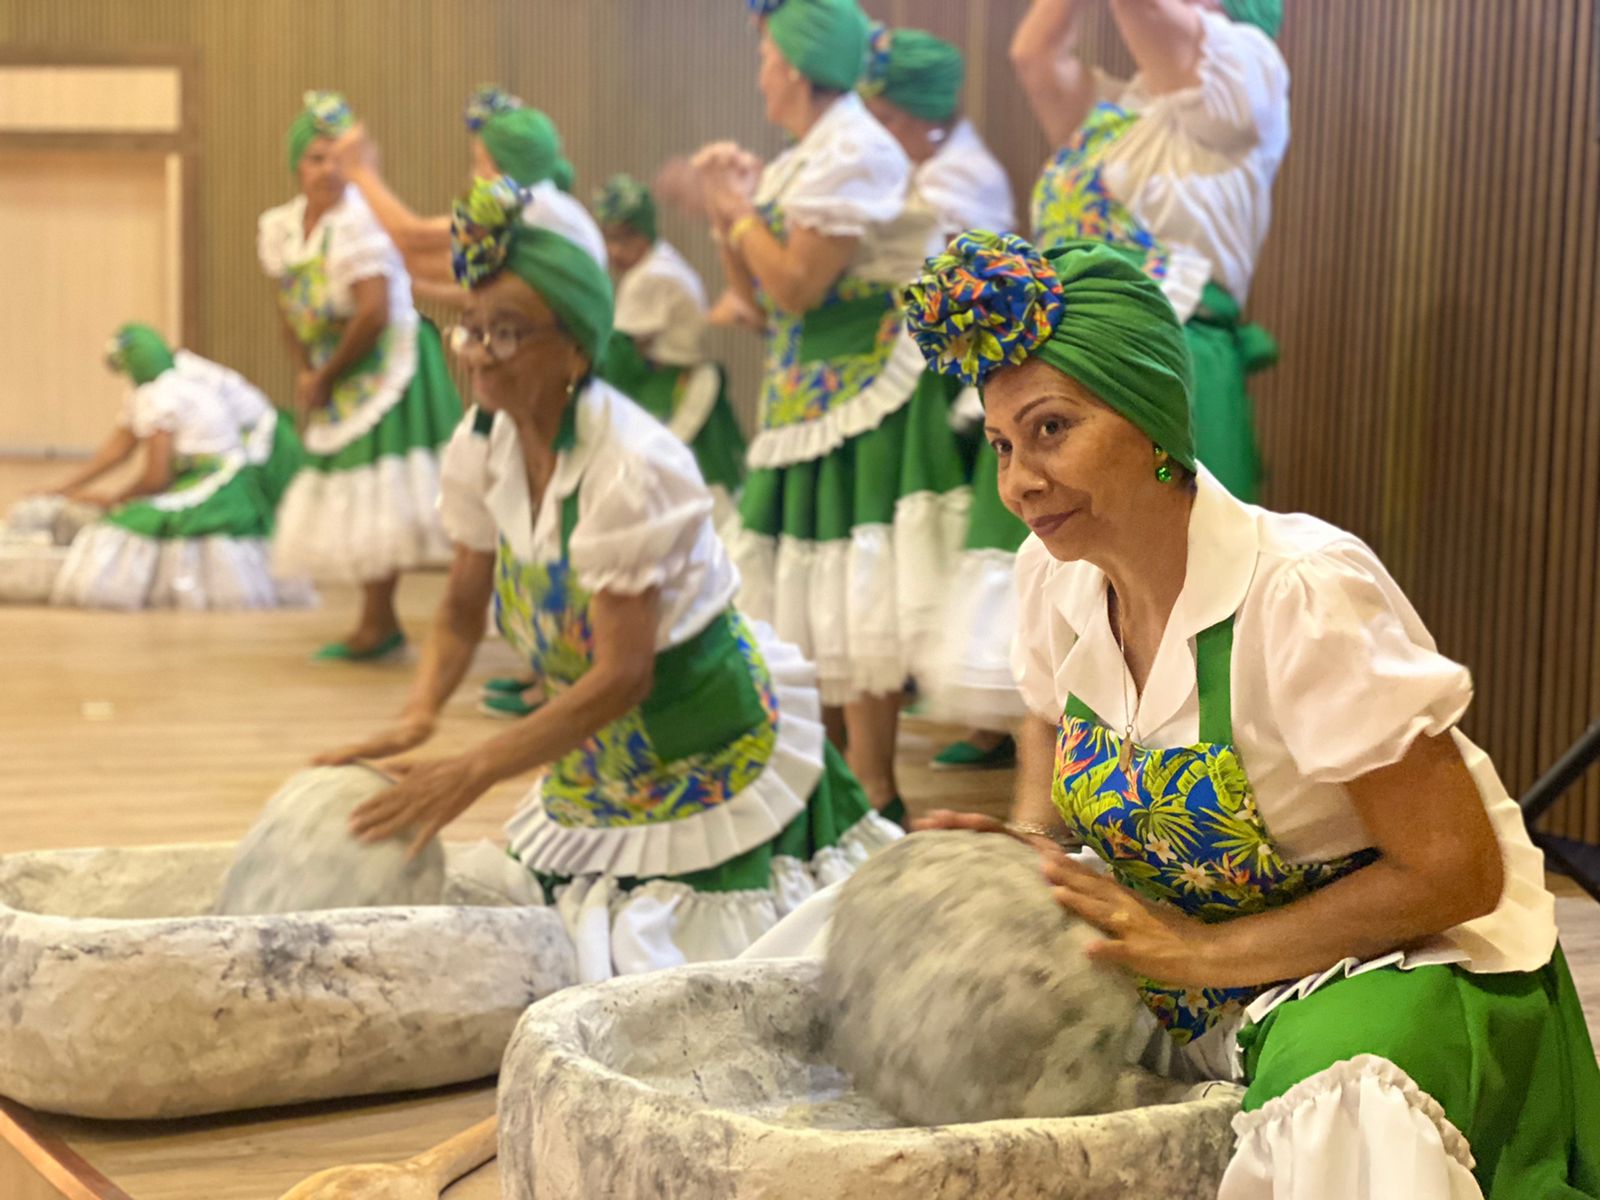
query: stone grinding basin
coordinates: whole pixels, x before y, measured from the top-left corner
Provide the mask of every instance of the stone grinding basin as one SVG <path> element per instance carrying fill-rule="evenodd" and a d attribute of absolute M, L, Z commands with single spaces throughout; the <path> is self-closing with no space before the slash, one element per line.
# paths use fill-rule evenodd
<path fill-rule="evenodd" d="M 257 916 L 208 916 L 235 849 L 230 843 L 32 852 L 0 856 L 0 1093 L 40 1109 L 93 1118 L 169 1118 L 443 1085 L 493 1075 L 516 1022 L 528 1005 L 576 981 L 575 953 L 556 911 L 540 906 L 514 904 L 483 886 L 486 845 L 447 847 L 444 905 L 350 909 Z"/>
<path fill-rule="evenodd" d="M 521 1019 L 502 1065 L 499 1093 L 502 1195 L 513 1200 L 651 1200 L 663 1196 L 692 1196 L 706 1200 L 957 1200 L 1120 1199 L 1145 1194 L 1176 1200 L 1211 1200 L 1235 1142 L 1231 1127 L 1242 1091 L 1223 1083 L 1187 1088 L 1132 1070 L 1118 1085 L 1119 1097 L 1138 1107 L 1096 1116 L 905 1128 L 853 1089 L 849 1079 L 825 1060 L 817 959 L 698 965 L 571 990 L 538 1003 Z"/>

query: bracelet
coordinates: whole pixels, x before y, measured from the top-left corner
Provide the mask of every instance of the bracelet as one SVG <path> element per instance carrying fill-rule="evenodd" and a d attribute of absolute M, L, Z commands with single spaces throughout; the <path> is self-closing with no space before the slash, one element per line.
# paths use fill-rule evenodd
<path fill-rule="evenodd" d="M 1079 843 L 1064 829 L 1050 829 L 1036 823 L 1007 821 L 1004 826 L 1005 831 L 1015 836 L 1042 838 L 1065 848 L 1075 848 Z"/>
<path fill-rule="evenodd" d="M 754 214 L 747 214 L 733 223 L 726 237 L 726 243 L 730 248 L 737 249 L 740 241 L 748 229 L 761 224 L 761 218 Z"/>

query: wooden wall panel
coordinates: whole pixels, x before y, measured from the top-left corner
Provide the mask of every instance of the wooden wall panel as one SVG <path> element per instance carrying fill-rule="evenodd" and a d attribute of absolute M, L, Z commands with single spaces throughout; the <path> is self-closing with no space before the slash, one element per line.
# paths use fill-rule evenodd
<path fill-rule="evenodd" d="M 1473 666 L 1479 689 L 1468 730 L 1494 753 L 1514 791 L 1522 789 L 1600 710 L 1600 59 L 1594 0 L 1291 0 L 1282 43 L 1293 74 L 1293 137 L 1250 310 L 1279 336 L 1284 359 L 1255 386 L 1273 507 L 1311 511 L 1369 539 L 1390 565 L 1448 652 Z M 271 301 L 253 260 L 254 215 L 290 194 L 280 150 L 282 130 L 305 87 L 341 86 L 379 134 L 396 187 L 421 207 L 439 212 L 467 173 L 458 107 L 475 84 L 495 80 L 548 109 L 566 134 L 584 195 L 611 170 L 648 175 L 667 157 L 724 136 L 771 154 L 782 142 L 764 123 L 754 84 L 754 37 L 733 0 L 282 0 L 250 5 L 200 0 L 0 0 L 0 40 L 56 48 L 142 44 L 198 46 L 204 62 L 203 350 L 233 364 L 284 396 L 289 377 L 273 340 Z M 1010 73 L 1005 49 L 1028 0 L 867 0 L 874 16 L 931 28 L 969 48 L 968 106 L 1009 170 L 1022 203 L 1048 150 Z M 1600 780 L 1591 780 L 1557 812 L 1558 830 L 1600 841 Z M 718 335 L 747 417 L 759 368 L 754 338 Z M 716 265 L 703 231 L 670 212 L 664 230 L 711 279 Z M 1113 71 L 1128 64 L 1099 5 L 1085 37 L 1093 56 Z"/>

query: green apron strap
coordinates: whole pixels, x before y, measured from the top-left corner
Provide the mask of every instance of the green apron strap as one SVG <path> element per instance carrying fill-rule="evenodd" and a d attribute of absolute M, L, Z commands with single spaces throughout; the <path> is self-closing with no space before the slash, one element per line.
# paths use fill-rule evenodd
<path fill-rule="evenodd" d="M 1069 696 L 1065 710 L 1065 715 L 1069 718 L 1076 718 L 1084 721 L 1092 725 L 1105 725 L 1092 710 L 1074 694 Z"/>
<path fill-rule="evenodd" d="M 579 519 L 579 487 L 575 487 L 562 501 L 560 546 L 562 559 L 568 558 L 570 539 Z"/>
<path fill-rule="evenodd" d="M 1196 634 L 1196 668 L 1199 708 L 1199 741 L 1213 745 L 1233 745 L 1233 732 L 1231 714 L 1231 655 L 1233 643 L 1233 616 Z"/>

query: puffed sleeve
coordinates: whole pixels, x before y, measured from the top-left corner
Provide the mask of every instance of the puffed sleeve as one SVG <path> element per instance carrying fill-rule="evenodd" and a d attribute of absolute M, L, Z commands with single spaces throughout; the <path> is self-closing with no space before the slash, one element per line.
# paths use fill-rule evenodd
<path fill-rule="evenodd" d="M 489 483 L 489 450 L 493 416 L 474 407 L 468 411 L 452 435 L 441 460 L 439 508 L 442 524 L 451 541 L 472 550 L 487 553 L 495 550 L 498 542 L 498 528 L 486 502 Z"/>
<path fill-rule="evenodd" d="M 1051 582 L 1058 565 L 1038 538 L 1030 536 L 1018 551 L 1014 572 L 1017 600 L 1017 619 L 1011 650 L 1011 666 L 1018 688 L 1030 713 L 1052 723 L 1059 720 L 1067 698 L 1056 693 L 1056 671 L 1076 641 L 1076 635 L 1053 603 Z"/>
<path fill-rule="evenodd" d="M 388 235 L 365 204 L 350 198 L 341 205 L 333 226 L 326 263 L 329 280 L 334 286 L 347 289 L 362 280 L 388 274 L 398 255 Z"/>
<path fill-rule="evenodd" d="M 131 395 L 125 423 L 138 438 L 148 438 L 158 433 L 176 433 L 182 421 L 184 399 L 174 371 L 168 371 L 149 383 L 138 386 Z"/>
<path fill-rule="evenodd" d="M 910 174 L 909 162 L 891 136 L 873 123 L 869 128 L 855 123 L 839 131 L 802 164 L 779 202 L 787 223 L 834 237 L 861 237 L 874 225 L 887 224 L 899 216 L 904 207 Z"/>
<path fill-rule="evenodd" d="M 1275 43 L 1260 30 L 1215 13 L 1203 14 L 1205 32 L 1197 85 L 1152 98 L 1144 108 L 1144 118 L 1170 121 L 1205 146 L 1226 153 L 1240 153 L 1257 143 L 1261 132 L 1288 106 L 1288 69 Z"/>
<path fill-rule="evenodd" d="M 1318 782 L 1342 783 L 1401 760 L 1418 737 L 1442 735 L 1458 723 L 1470 705 L 1473 690 L 1469 670 L 1441 654 L 1422 621 L 1374 552 L 1352 537 L 1283 563 L 1267 581 L 1261 613 L 1264 661 L 1272 718 L 1300 774 Z"/>
<path fill-rule="evenodd" d="M 711 534 L 712 498 L 699 473 L 692 453 L 663 429 L 645 452 L 624 450 L 609 461 L 592 463 L 584 480 L 579 518 L 569 543 L 570 559 L 582 588 L 631 595 L 669 584 L 692 567 L 702 540 Z"/>
<path fill-rule="evenodd" d="M 286 206 L 279 206 L 262 212 L 258 218 L 257 237 L 258 259 L 263 271 L 268 277 L 276 279 L 284 274 L 286 267 L 285 248 L 285 221 L 293 219 L 286 214 Z"/>

